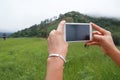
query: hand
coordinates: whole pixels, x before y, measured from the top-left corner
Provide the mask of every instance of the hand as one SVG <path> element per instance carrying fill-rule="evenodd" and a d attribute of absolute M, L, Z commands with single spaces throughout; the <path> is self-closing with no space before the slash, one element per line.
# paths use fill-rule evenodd
<path fill-rule="evenodd" d="M 58 26 L 57 30 L 52 30 L 49 35 L 48 40 L 48 52 L 49 54 L 54 53 L 60 54 L 65 57 L 66 57 L 68 49 L 68 43 L 64 41 L 64 29 L 65 21 L 61 21 L 59 25 Z"/>
<path fill-rule="evenodd" d="M 87 45 L 97 45 L 101 47 L 103 51 L 107 54 L 111 52 L 111 49 L 112 51 L 115 47 L 112 37 L 110 32 L 104 29 L 93 23 L 91 23 L 92 28 L 98 31 L 93 31 L 93 39 L 90 41 L 86 42 Z"/>
<path fill-rule="evenodd" d="M 69 43 L 65 42 L 64 37 L 64 32 L 63 28 L 64 30 L 65 21 L 61 21 L 59 25 L 58 26 L 57 30 L 52 30 L 49 35 L 48 40 L 48 53 L 51 54 L 53 53 L 56 54 L 54 53 L 62 55 L 64 58 L 66 57 L 68 49 L 68 44 Z M 63 67 L 64 63 L 63 60 L 62 60 L 57 57 L 52 58 L 54 57 L 50 58 L 48 58 L 47 63 L 47 69 L 46 80 L 62 80 L 63 76 Z"/>

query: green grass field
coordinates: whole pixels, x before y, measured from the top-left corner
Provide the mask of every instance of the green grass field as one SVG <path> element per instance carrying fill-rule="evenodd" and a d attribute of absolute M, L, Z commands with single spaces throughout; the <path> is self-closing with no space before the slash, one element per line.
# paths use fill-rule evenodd
<path fill-rule="evenodd" d="M 0 41 L 0 80 L 45 80 L 46 68 L 47 51 L 47 41 L 46 39 L 38 38 L 10 38 L 5 41 L 4 42 L 1 38 Z M 84 44 L 82 43 L 70 43 L 69 45 L 69 49 L 67 59 L 67 63 L 65 64 L 64 71 L 64 80 L 120 80 L 120 70 L 118 67 L 108 56 L 104 55 L 98 47 L 93 46 L 86 48 L 84 48 Z"/>

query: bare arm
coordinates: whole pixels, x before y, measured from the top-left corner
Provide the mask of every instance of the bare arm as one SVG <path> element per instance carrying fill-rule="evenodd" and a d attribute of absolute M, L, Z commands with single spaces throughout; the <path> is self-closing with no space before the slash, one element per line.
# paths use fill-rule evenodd
<path fill-rule="evenodd" d="M 120 52 L 114 45 L 110 50 L 109 48 L 109 53 L 106 54 L 110 57 L 111 57 L 112 60 L 116 62 L 116 63 L 120 68 Z"/>
<path fill-rule="evenodd" d="M 54 30 L 50 32 L 48 39 L 48 53 L 51 54 L 53 53 L 56 54 L 54 53 L 59 54 L 61 55 L 65 58 L 67 54 L 68 44 L 68 43 L 64 41 L 64 37 L 63 36 L 64 34 L 63 29 L 65 22 L 66 21 L 61 21 L 57 29 L 58 30 Z M 63 76 L 63 71 L 64 61 L 59 57 L 49 57 L 47 61 L 47 67 L 46 80 L 62 80 Z"/>
<path fill-rule="evenodd" d="M 46 80 L 62 80 L 63 74 L 63 63 L 64 65 L 63 61 L 62 61 L 57 57 L 53 57 L 55 58 L 51 58 L 47 60 L 47 71 Z"/>

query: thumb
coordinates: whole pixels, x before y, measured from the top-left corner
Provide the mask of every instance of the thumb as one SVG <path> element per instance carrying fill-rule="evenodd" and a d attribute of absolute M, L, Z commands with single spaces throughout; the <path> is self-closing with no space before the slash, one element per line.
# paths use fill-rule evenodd
<path fill-rule="evenodd" d="M 63 32 L 64 30 L 65 20 L 64 20 L 60 22 L 58 26 L 57 31 Z"/>

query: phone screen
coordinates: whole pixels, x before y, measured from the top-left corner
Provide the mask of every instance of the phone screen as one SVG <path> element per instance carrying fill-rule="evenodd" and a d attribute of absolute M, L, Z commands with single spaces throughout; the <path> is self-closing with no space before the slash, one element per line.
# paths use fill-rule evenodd
<path fill-rule="evenodd" d="M 73 23 L 69 24 L 70 23 L 67 24 L 66 22 L 65 31 L 66 41 L 86 41 L 91 39 L 91 35 L 90 32 L 91 34 L 91 29 L 89 28 L 91 28 L 89 23 L 83 23 L 79 24 L 81 23 L 75 24 L 77 23 L 71 24 Z"/>

